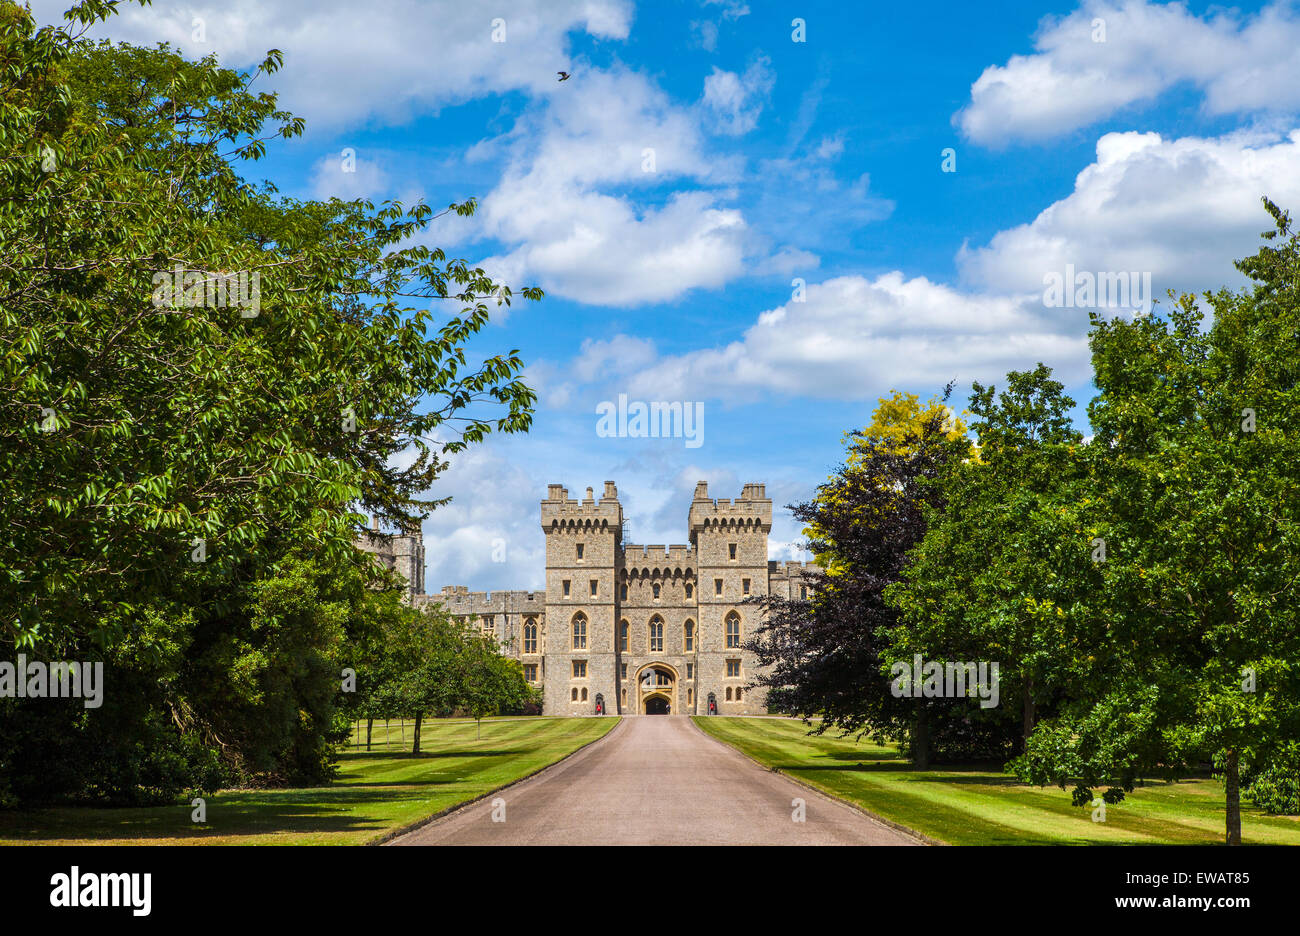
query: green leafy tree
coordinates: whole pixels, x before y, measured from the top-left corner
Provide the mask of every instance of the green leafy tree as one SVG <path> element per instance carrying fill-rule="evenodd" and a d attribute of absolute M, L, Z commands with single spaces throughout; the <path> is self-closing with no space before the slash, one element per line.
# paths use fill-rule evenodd
<path fill-rule="evenodd" d="M 412 753 L 419 753 L 423 718 L 428 716 L 445 717 L 459 710 L 467 711 L 477 720 L 500 711 L 520 708 L 533 697 L 518 662 L 503 656 L 497 642 L 435 606 L 421 611 L 410 609 L 389 619 L 383 632 L 381 654 L 367 672 L 374 679 L 365 701 L 365 713 L 372 718 L 412 717 L 415 721 Z"/>
<path fill-rule="evenodd" d="M 1041 362 L 1033 371 L 1008 373 L 1004 392 L 974 383 L 970 406 L 981 458 L 950 461 L 943 479 L 943 509 L 931 509 L 925 537 L 912 554 L 902 582 L 891 587 L 886 598 L 901 612 L 899 623 L 890 634 L 889 662 L 911 665 L 916 653 L 926 660 L 996 662 L 999 666 L 999 710 L 972 710 L 969 717 L 988 723 L 1007 722 L 1005 698 L 1014 712 L 1019 701 L 1021 745 L 1027 743 L 1040 708 L 1051 702 L 1067 681 L 1071 656 L 1070 623 L 1097 579 L 1089 561 L 1089 538 L 1083 535 L 1079 492 L 1088 479 L 1079 454 L 1082 436 L 1070 424 L 1071 400 Z"/>
<path fill-rule="evenodd" d="M 173 789 L 202 774 L 211 753 L 233 770 L 252 765 L 267 778 L 298 774 L 326 748 L 332 722 L 307 686 L 284 675 L 307 659 L 334 659 L 338 640 L 325 612 L 289 607 L 273 583 L 292 554 L 313 565 L 316 577 L 353 571 L 379 584 L 378 571 L 352 545 L 364 522 L 358 507 L 398 527 L 417 522 L 444 501 L 429 494 L 451 455 L 493 433 L 527 430 L 536 396 L 522 381 L 518 352 L 486 353 L 473 344 L 493 309 L 516 295 L 467 262 L 414 242 L 438 215 L 425 204 L 294 201 L 240 174 L 274 142 L 300 135 L 304 124 L 253 85 L 283 62 L 275 49 L 252 74 L 220 68 L 213 57 L 188 62 L 168 46 L 144 49 L 77 38 L 85 25 L 112 16 L 117 3 L 88 1 L 70 10 L 66 27 L 37 29 L 26 9 L 0 2 L 0 623 L 0 646 L 49 659 L 102 660 L 108 664 L 107 704 L 93 715 L 70 713 L 77 726 L 116 724 L 114 756 L 137 764 L 102 783 L 87 778 L 82 791 L 122 790 L 136 773 L 151 790 Z M 2 756 L 6 764 L 24 763 L 27 747 Z M 280 739 L 269 761 L 258 737 Z M 139 700 L 127 698 L 138 684 L 153 687 Z M 472 215 L 473 200 L 446 209 Z M 264 719 L 301 721 L 293 731 Z"/>
<path fill-rule="evenodd" d="M 484 717 L 521 709 L 531 701 L 535 701 L 536 691 L 531 688 L 524 677 L 521 664 L 501 654 L 499 645 L 494 638 L 475 634 L 458 660 L 460 704 L 476 721 L 476 735 L 481 739 L 481 722 Z"/>
<path fill-rule="evenodd" d="M 1236 264 L 1255 284 L 1239 292 L 1224 290 L 1202 297 L 1214 312 L 1208 328 L 1196 296 L 1180 296 L 1166 319 L 1152 316 L 1129 321 L 1094 316 L 1091 345 L 1099 395 L 1089 408 L 1096 439 L 1087 447 L 1108 533 L 1102 588 L 1095 593 L 1091 615 L 1076 619 L 1089 652 L 1079 658 L 1078 692 L 1055 720 L 1039 726 L 1018 769 L 1026 779 L 1072 785 L 1075 803 L 1087 802 L 1096 787 L 1107 786 L 1106 798 L 1118 802 L 1140 776 L 1211 762 L 1225 781 L 1225 841 L 1240 844 L 1240 779 L 1286 757 L 1287 744 L 1300 736 L 1300 633 L 1295 609 L 1300 566 L 1300 392 L 1294 360 L 1300 341 L 1300 243 L 1285 212 L 1264 200 L 1275 223 L 1259 253 Z"/>
<path fill-rule="evenodd" d="M 907 418 L 910 425 L 896 432 L 884 399 L 870 430 L 852 433 L 845 461 L 809 502 L 792 506 L 795 518 L 806 525 L 808 545 L 821 569 L 806 577 L 810 595 L 805 601 L 769 596 L 756 600 L 765 617 L 748 645 L 762 667 L 755 684 L 767 687 L 770 707 L 809 719 L 819 717 L 814 733 L 834 728 L 842 732 L 907 739 L 919 764 L 928 762 L 932 708 L 928 701 L 893 697 L 886 667 L 887 634 L 896 621 L 896 612 L 884 603 L 884 589 L 900 577 L 908 551 L 924 536 L 926 508 L 940 493 L 933 483 L 948 460 L 967 456 L 970 446 L 960 434 L 954 434 L 946 408 L 931 406 L 923 419 Z"/>

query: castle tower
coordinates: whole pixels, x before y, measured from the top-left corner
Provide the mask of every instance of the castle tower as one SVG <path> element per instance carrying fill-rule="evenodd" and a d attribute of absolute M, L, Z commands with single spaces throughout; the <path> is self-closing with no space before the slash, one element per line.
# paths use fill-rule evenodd
<path fill-rule="evenodd" d="M 422 532 L 417 522 L 390 536 L 380 532 L 377 517 L 372 517 L 371 529 L 362 535 L 357 543 L 358 547 L 375 555 L 377 560 L 386 567 L 397 572 L 406 580 L 405 594 L 407 603 L 416 603 L 416 597 L 425 595 L 425 552 Z"/>
<path fill-rule="evenodd" d="M 606 714 L 616 713 L 619 686 L 616 653 L 616 568 L 619 564 L 623 516 L 615 484 L 608 480 L 598 501 L 589 487 L 583 500 L 569 499 L 567 488 L 550 483 L 546 499 L 541 502 L 541 521 L 546 543 L 546 635 L 544 663 L 544 710 L 550 714 L 594 714 L 599 696 Z"/>
<path fill-rule="evenodd" d="M 698 579 L 699 651 L 696 663 L 700 714 L 706 714 L 710 693 L 717 702 L 717 714 L 742 714 L 765 711 L 765 690 L 745 688 L 755 672 L 757 661 L 753 654 L 743 650 L 741 645 L 753 636 L 760 619 L 758 607 L 744 603 L 747 598 L 766 596 L 769 584 L 767 540 L 772 524 L 772 500 L 765 495 L 765 484 L 745 483 L 739 498 L 711 500 L 705 482 L 698 482 L 688 516 L 691 543 L 695 551 Z"/>
<path fill-rule="evenodd" d="M 546 544 L 546 592 L 472 592 L 463 586 L 449 586 L 417 603 L 434 602 L 447 612 L 497 637 L 503 652 L 520 662 L 526 680 L 543 690 L 543 712 L 548 715 L 595 715 L 603 701 L 603 714 L 710 714 L 710 697 L 720 715 L 766 714 L 766 690 L 747 688 L 757 674 L 757 657 L 741 648 L 759 626 L 760 609 L 744 600 L 771 594 L 806 599 L 808 564 L 767 561 L 767 537 L 771 530 L 772 506 L 763 484 L 747 483 L 736 500 L 711 500 L 706 482 L 698 483 L 688 514 L 689 545 L 635 545 L 622 543 L 623 512 L 615 484 L 608 480 L 599 499 L 589 487 L 583 499 L 571 499 L 564 485 L 550 484 L 539 511 Z M 410 565 L 412 581 L 423 581 L 422 543 L 367 534 L 362 544 L 394 568 L 419 549 L 418 572 Z"/>

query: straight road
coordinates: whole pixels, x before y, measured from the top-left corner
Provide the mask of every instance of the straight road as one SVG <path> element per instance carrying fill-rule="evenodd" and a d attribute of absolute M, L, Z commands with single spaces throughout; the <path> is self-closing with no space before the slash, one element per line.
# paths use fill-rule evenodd
<path fill-rule="evenodd" d="M 392 841 L 393 845 L 689 845 L 712 844 L 757 845 L 912 845 L 917 841 L 838 802 L 762 768 L 729 747 L 706 736 L 684 716 L 628 716 L 604 738 L 532 778 Z M 796 800 L 803 800 L 804 822 L 795 821 Z M 504 821 L 493 821 L 503 813 L 497 799 L 504 800 Z"/>

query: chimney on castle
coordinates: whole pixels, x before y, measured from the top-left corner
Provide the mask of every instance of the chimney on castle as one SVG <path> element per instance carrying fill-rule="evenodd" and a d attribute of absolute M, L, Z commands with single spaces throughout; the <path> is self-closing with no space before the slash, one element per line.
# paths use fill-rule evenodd
<path fill-rule="evenodd" d="M 560 501 L 565 499 L 566 493 L 562 484 L 552 483 L 548 485 L 547 499 L 551 501 Z"/>
<path fill-rule="evenodd" d="M 617 491 L 615 482 L 608 480 L 604 482 L 604 490 L 603 499 L 617 499 Z"/>
<path fill-rule="evenodd" d="M 698 481 L 695 490 L 693 500 L 699 501 L 709 499 L 707 481 Z"/>
<path fill-rule="evenodd" d="M 586 487 L 586 496 L 584 500 L 584 504 L 594 504 L 594 492 L 592 487 Z"/>

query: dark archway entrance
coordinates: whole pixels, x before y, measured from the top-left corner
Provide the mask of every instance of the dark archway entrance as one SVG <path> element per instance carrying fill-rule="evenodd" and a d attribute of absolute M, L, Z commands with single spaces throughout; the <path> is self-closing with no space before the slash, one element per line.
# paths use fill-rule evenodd
<path fill-rule="evenodd" d="M 645 700 L 645 710 L 647 715 L 666 715 L 670 714 L 670 707 L 668 699 L 662 696 L 655 696 Z"/>

